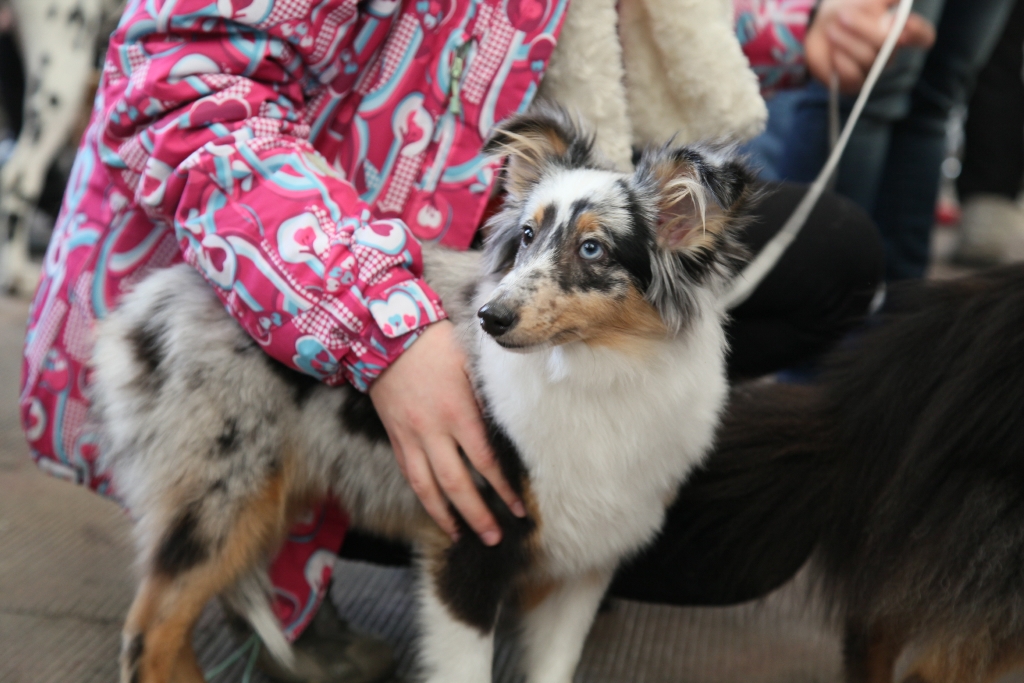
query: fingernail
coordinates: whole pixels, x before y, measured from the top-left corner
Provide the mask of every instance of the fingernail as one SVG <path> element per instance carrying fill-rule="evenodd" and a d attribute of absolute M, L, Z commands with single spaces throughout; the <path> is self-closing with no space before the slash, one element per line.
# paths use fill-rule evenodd
<path fill-rule="evenodd" d="M 499 532 L 494 530 L 485 532 L 482 536 L 482 539 L 486 546 L 493 546 L 498 544 L 501 537 Z"/>
<path fill-rule="evenodd" d="M 526 516 L 526 509 L 521 501 L 516 501 L 511 505 L 511 510 L 515 516 L 522 518 Z"/>

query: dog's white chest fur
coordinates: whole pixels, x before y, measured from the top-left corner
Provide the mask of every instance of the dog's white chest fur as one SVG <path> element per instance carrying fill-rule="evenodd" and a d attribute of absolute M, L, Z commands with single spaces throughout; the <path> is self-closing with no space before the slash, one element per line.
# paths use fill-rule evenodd
<path fill-rule="evenodd" d="M 529 486 L 538 506 L 543 569 L 556 577 L 612 567 L 650 540 L 661 525 L 665 508 L 682 480 L 710 448 L 727 391 L 723 370 L 725 342 L 718 314 L 709 312 L 680 338 L 653 344 L 642 355 L 592 347 L 577 343 L 528 354 L 509 352 L 482 334 L 478 369 L 483 391 L 494 418 L 512 438 L 529 473 Z"/>

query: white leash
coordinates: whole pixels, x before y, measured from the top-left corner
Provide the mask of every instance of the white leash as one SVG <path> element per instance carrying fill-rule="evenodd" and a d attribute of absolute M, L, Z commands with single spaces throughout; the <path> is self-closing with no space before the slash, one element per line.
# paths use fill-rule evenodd
<path fill-rule="evenodd" d="M 834 173 L 849 141 L 853 129 L 860 117 L 865 105 L 883 70 L 889 61 L 910 14 L 913 0 L 900 0 L 891 29 L 867 77 L 844 128 L 824 167 L 790 217 L 780 230 L 734 280 L 730 289 L 723 297 L 725 309 L 732 309 L 743 303 L 754 291 L 774 267 L 803 227 Z"/>

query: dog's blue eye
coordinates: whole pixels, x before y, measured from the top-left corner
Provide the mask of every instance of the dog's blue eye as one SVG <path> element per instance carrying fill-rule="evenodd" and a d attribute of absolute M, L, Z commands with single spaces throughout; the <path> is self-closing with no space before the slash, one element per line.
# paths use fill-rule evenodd
<path fill-rule="evenodd" d="M 604 253 L 604 249 L 597 240 L 590 239 L 582 243 L 579 252 L 581 257 L 587 260 L 594 260 L 600 258 Z"/>
<path fill-rule="evenodd" d="M 524 226 L 522 230 L 522 244 L 525 246 L 529 246 L 532 242 L 534 238 L 534 232 L 532 228 L 528 226 Z"/>

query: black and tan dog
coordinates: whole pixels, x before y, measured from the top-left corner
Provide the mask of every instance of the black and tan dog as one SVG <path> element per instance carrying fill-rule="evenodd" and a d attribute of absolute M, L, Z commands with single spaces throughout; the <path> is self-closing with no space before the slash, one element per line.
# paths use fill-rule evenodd
<path fill-rule="evenodd" d="M 680 581 L 703 584 L 717 602 L 755 597 L 788 578 L 809 556 L 826 602 L 845 629 L 846 676 L 849 683 L 888 683 L 894 679 L 897 660 L 906 650 L 911 663 L 900 680 L 919 683 L 973 683 L 993 680 L 1024 663 L 1024 267 L 1014 267 L 956 281 L 896 288 L 886 322 L 831 358 L 820 386 L 753 385 L 735 392 L 715 452 L 684 486 L 670 523 L 679 555 Z"/>

